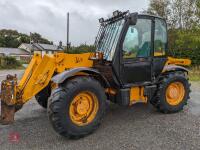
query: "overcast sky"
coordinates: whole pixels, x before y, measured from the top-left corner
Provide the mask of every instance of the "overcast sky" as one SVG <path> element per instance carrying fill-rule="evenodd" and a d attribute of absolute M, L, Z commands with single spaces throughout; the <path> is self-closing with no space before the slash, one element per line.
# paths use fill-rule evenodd
<path fill-rule="evenodd" d="M 131 10 L 131 12 L 140 12 L 146 9 L 148 5 L 148 0 L 0 0 L 0 29 L 15 29 L 23 33 L 37 32 L 46 38 L 57 43 L 61 40 L 66 44 L 66 12 L 70 12 L 70 40 L 74 46 L 79 44 L 87 42 L 88 44 L 92 44 L 96 35 L 98 28 L 98 19 L 102 17 L 107 17 L 112 14 L 113 10 Z"/>

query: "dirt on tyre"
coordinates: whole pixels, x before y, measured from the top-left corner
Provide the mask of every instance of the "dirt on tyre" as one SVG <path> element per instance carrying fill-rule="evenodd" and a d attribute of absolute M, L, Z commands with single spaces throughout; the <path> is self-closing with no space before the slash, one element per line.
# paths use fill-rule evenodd
<path fill-rule="evenodd" d="M 77 77 L 70 80 L 63 84 L 53 91 L 49 100 L 48 109 L 48 113 L 49 119 L 55 131 L 61 135 L 65 137 L 73 139 L 77 139 L 85 136 L 91 133 L 96 130 L 99 126 L 102 120 L 105 113 L 106 103 L 106 97 L 104 89 L 98 81 L 91 77 Z"/>
<path fill-rule="evenodd" d="M 189 83 L 187 75 L 183 72 L 173 72 L 175 73 L 170 73 L 166 75 L 164 75 L 160 81 L 160 84 L 158 85 L 158 89 L 156 93 L 156 95 L 151 101 L 152 104 L 160 111 L 164 113 L 175 113 L 181 111 L 187 103 L 190 97 L 189 95 L 191 90 L 190 89 L 190 83 Z"/>

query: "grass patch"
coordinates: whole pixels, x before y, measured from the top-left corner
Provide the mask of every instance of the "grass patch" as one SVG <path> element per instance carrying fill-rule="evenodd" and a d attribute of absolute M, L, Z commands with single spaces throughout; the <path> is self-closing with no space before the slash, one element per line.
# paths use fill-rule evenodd
<path fill-rule="evenodd" d="M 189 70 L 192 72 L 189 73 L 189 77 L 191 81 L 200 81 L 200 66 L 195 66 L 197 67 L 193 67 Z"/>

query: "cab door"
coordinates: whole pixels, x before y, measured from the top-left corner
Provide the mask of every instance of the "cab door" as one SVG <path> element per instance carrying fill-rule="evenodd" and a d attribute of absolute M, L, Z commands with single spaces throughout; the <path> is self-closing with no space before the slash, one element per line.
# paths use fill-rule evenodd
<path fill-rule="evenodd" d="M 120 48 L 121 52 L 121 56 L 120 75 L 121 80 L 124 85 L 128 85 L 131 84 L 148 82 L 152 81 L 152 62 L 153 43 L 152 45 L 153 37 L 152 35 L 153 31 L 153 22 L 151 18 L 147 18 L 140 16 L 140 18 L 138 18 L 137 22 L 135 25 L 127 24 L 124 34 L 122 37 L 122 43 Z"/>

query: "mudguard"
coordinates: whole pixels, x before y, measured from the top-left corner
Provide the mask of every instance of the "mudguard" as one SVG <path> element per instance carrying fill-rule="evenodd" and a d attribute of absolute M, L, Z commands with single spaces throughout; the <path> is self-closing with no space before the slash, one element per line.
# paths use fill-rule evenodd
<path fill-rule="evenodd" d="M 55 76 L 51 79 L 54 83 L 59 84 L 63 83 L 64 81 L 80 72 L 86 73 L 94 75 L 98 75 L 103 81 L 105 85 L 106 83 L 106 86 L 110 86 L 109 83 L 105 77 L 101 75 L 101 73 L 95 69 L 91 68 L 83 67 L 78 67 L 80 68 L 76 68 L 65 71 Z"/>
<path fill-rule="evenodd" d="M 190 70 L 184 67 L 176 65 L 167 65 L 163 68 L 163 72 L 176 71 L 181 71 L 190 72 Z"/>

